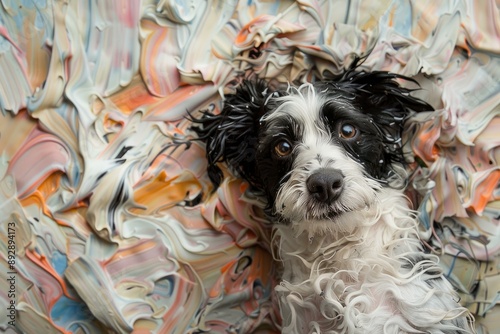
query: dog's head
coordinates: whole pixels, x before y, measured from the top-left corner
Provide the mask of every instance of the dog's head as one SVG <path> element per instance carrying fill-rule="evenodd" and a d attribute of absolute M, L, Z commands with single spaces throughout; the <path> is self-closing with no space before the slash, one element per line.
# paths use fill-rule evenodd
<path fill-rule="evenodd" d="M 410 95 L 410 90 L 400 86 L 396 80 L 412 80 L 401 76 L 385 72 L 357 72 L 351 69 L 339 81 L 305 84 L 297 88 L 290 87 L 286 90 L 272 92 L 261 82 L 244 81 L 234 95 L 228 96 L 220 114 L 215 115 L 207 112 L 194 128 L 202 140 L 206 141 L 210 178 L 217 187 L 223 175 L 217 164 L 225 161 L 234 172 L 245 179 L 254 187 L 264 192 L 273 215 L 285 222 L 313 224 L 319 226 L 323 223 L 329 225 L 337 219 L 363 209 L 374 202 L 380 189 L 386 185 L 395 164 L 403 162 L 401 135 L 403 124 L 412 111 L 433 110 L 430 105 Z"/>

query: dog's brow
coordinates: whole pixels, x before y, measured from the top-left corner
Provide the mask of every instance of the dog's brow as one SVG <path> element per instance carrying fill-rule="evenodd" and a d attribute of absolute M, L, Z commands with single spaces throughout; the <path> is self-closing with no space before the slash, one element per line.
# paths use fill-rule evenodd
<path fill-rule="evenodd" d="M 342 98 L 338 96 L 335 98 L 331 98 L 326 101 L 321 107 L 320 112 L 321 117 L 325 117 L 331 120 L 350 118 L 356 117 L 357 111 L 354 105 L 346 101 Z"/>

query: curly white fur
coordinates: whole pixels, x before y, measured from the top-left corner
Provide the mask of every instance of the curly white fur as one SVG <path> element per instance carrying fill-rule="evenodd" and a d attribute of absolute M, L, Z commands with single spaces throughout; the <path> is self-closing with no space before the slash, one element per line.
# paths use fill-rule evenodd
<path fill-rule="evenodd" d="M 278 243 L 278 254 L 283 264 L 282 283 L 276 288 L 283 316 L 283 333 L 460 333 L 475 332 L 467 320 L 468 311 L 457 303 L 457 297 L 451 286 L 443 277 L 434 257 L 422 253 L 418 239 L 415 220 L 411 214 L 405 198 L 397 190 L 385 189 L 378 194 L 379 204 L 341 218 L 357 226 L 348 233 L 331 231 L 313 236 L 297 222 L 289 226 L 279 225 L 276 230 L 275 237 Z"/>

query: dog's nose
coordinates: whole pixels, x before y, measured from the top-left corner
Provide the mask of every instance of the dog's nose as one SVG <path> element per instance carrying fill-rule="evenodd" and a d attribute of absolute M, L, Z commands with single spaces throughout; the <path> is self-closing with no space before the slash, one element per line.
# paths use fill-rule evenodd
<path fill-rule="evenodd" d="M 328 203 L 333 201 L 337 199 L 340 195 L 342 191 L 344 182 L 343 181 L 344 176 L 341 171 L 331 168 L 321 168 L 308 177 L 306 184 L 307 188 L 313 197 L 317 200 L 321 202 Z"/>

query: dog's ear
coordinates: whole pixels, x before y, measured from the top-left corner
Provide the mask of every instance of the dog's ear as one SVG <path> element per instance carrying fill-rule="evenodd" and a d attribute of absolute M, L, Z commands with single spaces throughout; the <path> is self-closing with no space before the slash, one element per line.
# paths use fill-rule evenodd
<path fill-rule="evenodd" d="M 193 119 L 194 126 L 192 128 L 197 134 L 200 140 L 206 142 L 206 154 L 208 162 L 208 175 L 216 189 L 221 183 L 223 174 L 217 163 L 225 162 L 239 177 L 245 178 L 252 185 L 258 184 L 258 175 L 255 164 L 255 155 L 258 142 L 258 134 L 261 118 L 267 111 L 267 101 L 271 94 L 266 84 L 262 81 L 252 81 L 244 80 L 235 93 L 226 95 L 223 107 L 219 115 L 206 110 L 202 112 L 204 116 L 200 119 Z"/>
<path fill-rule="evenodd" d="M 413 83 L 419 87 L 418 83 L 413 79 L 397 74 L 384 71 L 375 71 L 371 72 L 357 71 L 358 62 L 356 60 L 354 64 L 337 83 L 338 88 L 353 99 L 354 104 L 365 114 L 369 114 L 380 131 L 384 139 L 385 157 L 385 163 L 397 162 L 404 163 L 402 151 L 402 132 L 405 121 L 415 112 L 428 111 L 432 111 L 433 107 L 424 101 L 410 94 L 416 89 L 406 88 L 400 85 L 398 81 L 407 81 Z"/>

